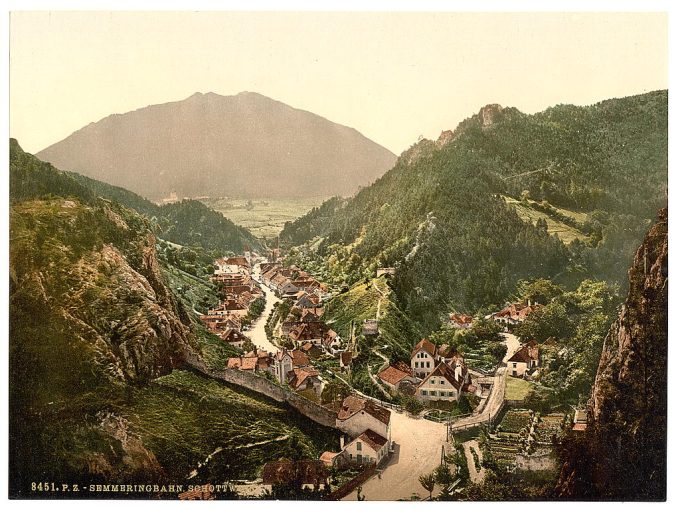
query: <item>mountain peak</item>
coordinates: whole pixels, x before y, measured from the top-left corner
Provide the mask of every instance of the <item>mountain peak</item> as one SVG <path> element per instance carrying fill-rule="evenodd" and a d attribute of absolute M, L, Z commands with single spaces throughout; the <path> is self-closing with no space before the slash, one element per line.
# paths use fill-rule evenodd
<path fill-rule="evenodd" d="M 499 115 L 503 112 L 504 108 L 499 104 L 488 104 L 480 109 L 478 116 L 481 122 L 483 127 L 487 127 L 491 125 L 498 120 Z"/>
<path fill-rule="evenodd" d="M 198 196 L 301 197 L 347 195 L 372 182 L 393 166 L 396 158 L 392 153 L 351 128 L 338 124 L 306 111 L 294 108 L 255 92 L 243 91 L 235 95 L 196 92 L 182 101 L 153 105 L 123 114 L 90 124 L 36 155 L 56 165 L 154 199 L 161 199 L 174 192 L 181 196 L 194 197 Z"/>

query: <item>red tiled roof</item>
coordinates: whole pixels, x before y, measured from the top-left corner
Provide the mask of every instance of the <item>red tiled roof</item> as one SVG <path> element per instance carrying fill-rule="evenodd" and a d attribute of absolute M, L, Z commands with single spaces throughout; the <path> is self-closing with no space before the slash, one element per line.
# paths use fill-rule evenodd
<path fill-rule="evenodd" d="M 411 376 L 410 371 L 408 372 L 403 371 L 393 366 L 389 366 L 384 370 L 377 374 L 377 377 L 391 385 L 396 385 L 405 378 Z"/>
<path fill-rule="evenodd" d="M 378 451 L 389 441 L 381 435 L 370 429 L 366 429 L 357 439 L 362 441 L 369 445 L 373 450 Z"/>
<path fill-rule="evenodd" d="M 310 361 L 309 357 L 303 352 L 299 350 L 292 350 L 289 352 L 292 358 L 293 362 L 293 366 L 304 366 L 309 365 Z"/>
<path fill-rule="evenodd" d="M 464 377 L 458 380 L 455 374 L 455 370 L 445 363 L 441 361 L 434 370 L 423 380 L 418 387 L 429 384 L 429 377 L 441 377 L 448 381 L 452 386 L 458 390 L 460 390 L 464 381 Z"/>
<path fill-rule="evenodd" d="M 252 370 L 252 371 L 256 370 L 259 361 L 258 357 L 243 357 L 242 356 L 240 369 L 243 370 L 247 371 Z"/>
<path fill-rule="evenodd" d="M 423 350 L 430 354 L 430 355 L 434 357 L 436 348 L 434 344 L 427 339 L 423 339 L 417 343 L 414 347 L 411 354 L 411 359 L 416 355 L 418 351 Z"/>
<path fill-rule="evenodd" d="M 315 370 L 308 367 L 304 368 L 295 368 L 288 373 L 289 384 L 293 389 L 297 389 L 301 387 L 307 380 L 311 378 L 318 377 L 319 373 Z"/>
<path fill-rule="evenodd" d="M 386 425 L 390 423 L 391 412 L 367 399 L 363 399 L 354 395 L 349 395 L 344 400 L 341 409 L 338 411 L 337 418 L 342 421 L 348 419 L 360 411 L 367 413 Z"/>
<path fill-rule="evenodd" d="M 473 317 L 465 314 L 451 313 L 450 316 L 450 321 L 454 323 L 463 325 L 464 324 L 468 324 L 472 323 L 473 319 Z"/>
<path fill-rule="evenodd" d="M 539 356 L 538 347 L 534 340 L 530 342 L 521 346 L 508 360 L 508 362 L 523 362 L 529 364 L 533 360 L 537 361 Z"/>
<path fill-rule="evenodd" d="M 341 453 L 329 452 L 331 451 L 326 451 L 321 454 L 320 459 L 326 466 L 332 466 L 333 462 L 333 460 Z"/>
<path fill-rule="evenodd" d="M 234 369 L 239 369 L 241 366 L 241 357 L 230 357 L 227 361 L 227 368 Z"/>

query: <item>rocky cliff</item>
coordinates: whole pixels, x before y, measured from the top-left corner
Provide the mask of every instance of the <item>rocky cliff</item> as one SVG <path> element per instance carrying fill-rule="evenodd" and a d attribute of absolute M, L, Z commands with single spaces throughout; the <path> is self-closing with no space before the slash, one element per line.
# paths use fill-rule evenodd
<path fill-rule="evenodd" d="M 606 337 L 588 410 L 588 427 L 582 438 L 571 438 L 572 454 L 568 455 L 559 482 L 558 491 L 563 497 L 615 500 L 664 500 L 666 493 L 667 359 L 668 337 L 668 211 L 664 209 L 635 255 L 633 265 L 629 271 L 630 289 L 624 305 Z"/>
<path fill-rule="evenodd" d="M 29 484 L 43 477 L 78 482 L 116 479 L 152 481 L 163 475 L 154 453 L 146 449 L 139 437 L 127 429 L 127 421 L 120 415 L 134 388 L 170 371 L 181 364 L 186 354 L 199 351 L 188 316 L 165 283 L 155 254 L 155 240 L 145 219 L 123 207 L 101 200 L 86 204 L 75 197 L 48 197 L 38 200 L 25 200 L 13 204 L 10 213 L 10 422 L 11 496 L 30 495 Z"/>

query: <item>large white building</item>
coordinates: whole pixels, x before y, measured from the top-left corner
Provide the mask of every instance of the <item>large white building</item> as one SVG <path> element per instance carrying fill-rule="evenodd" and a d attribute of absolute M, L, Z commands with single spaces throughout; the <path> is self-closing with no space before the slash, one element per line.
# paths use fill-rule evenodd
<path fill-rule="evenodd" d="M 458 401 L 463 391 L 463 387 L 467 382 L 468 376 L 464 364 L 451 366 L 444 362 L 440 362 L 437 366 L 420 384 L 417 388 L 415 397 L 421 401 Z"/>

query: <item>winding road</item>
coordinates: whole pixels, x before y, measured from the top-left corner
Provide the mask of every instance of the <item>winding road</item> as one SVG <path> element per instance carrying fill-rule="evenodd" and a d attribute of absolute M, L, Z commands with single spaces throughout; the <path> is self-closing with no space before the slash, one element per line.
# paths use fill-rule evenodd
<path fill-rule="evenodd" d="M 363 484 L 362 493 L 368 500 L 385 500 L 410 499 L 414 494 L 423 500 L 428 494 L 419 483 L 418 477 L 435 469 L 440 463 L 442 447 L 447 447 L 446 424 L 439 423 L 419 418 L 414 418 L 405 413 L 392 410 L 391 420 L 392 428 L 392 439 L 395 445 L 395 450 L 384 469 L 376 476 Z M 505 365 L 501 364 L 494 376 L 494 385 L 484 407 L 480 412 L 453 422 L 452 427 L 456 429 L 466 429 L 480 424 L 496 416 L 500 411 L 504 403 L 505 383 Z M 519 341 L 513 334 L 501 334 L 505 337 L 506 353 L 503 362 L 510 358 L 520 346 Z M 356 500 L 356 491 L 342 499 L 349 501 Z M 483 478 L 483 473 L 473 472 L 479 478 Z"/>
<path fill-rule="evenodd" d="M 258 263 L 253 269 L 251 276 L 257 282 L 264 293 L 266 302 L 264 311 L 260 317 L 252 324 L 251 328 L 246 334 L 257 348 L 264 350 L 270 353 L 276 353 L 279 348 L 272 343 L 267 337 L 265 330 L 265 326 L 268 318 L 275 305 L 281 301 L 268 287 L 261 283 L 260 265 Z"/>

